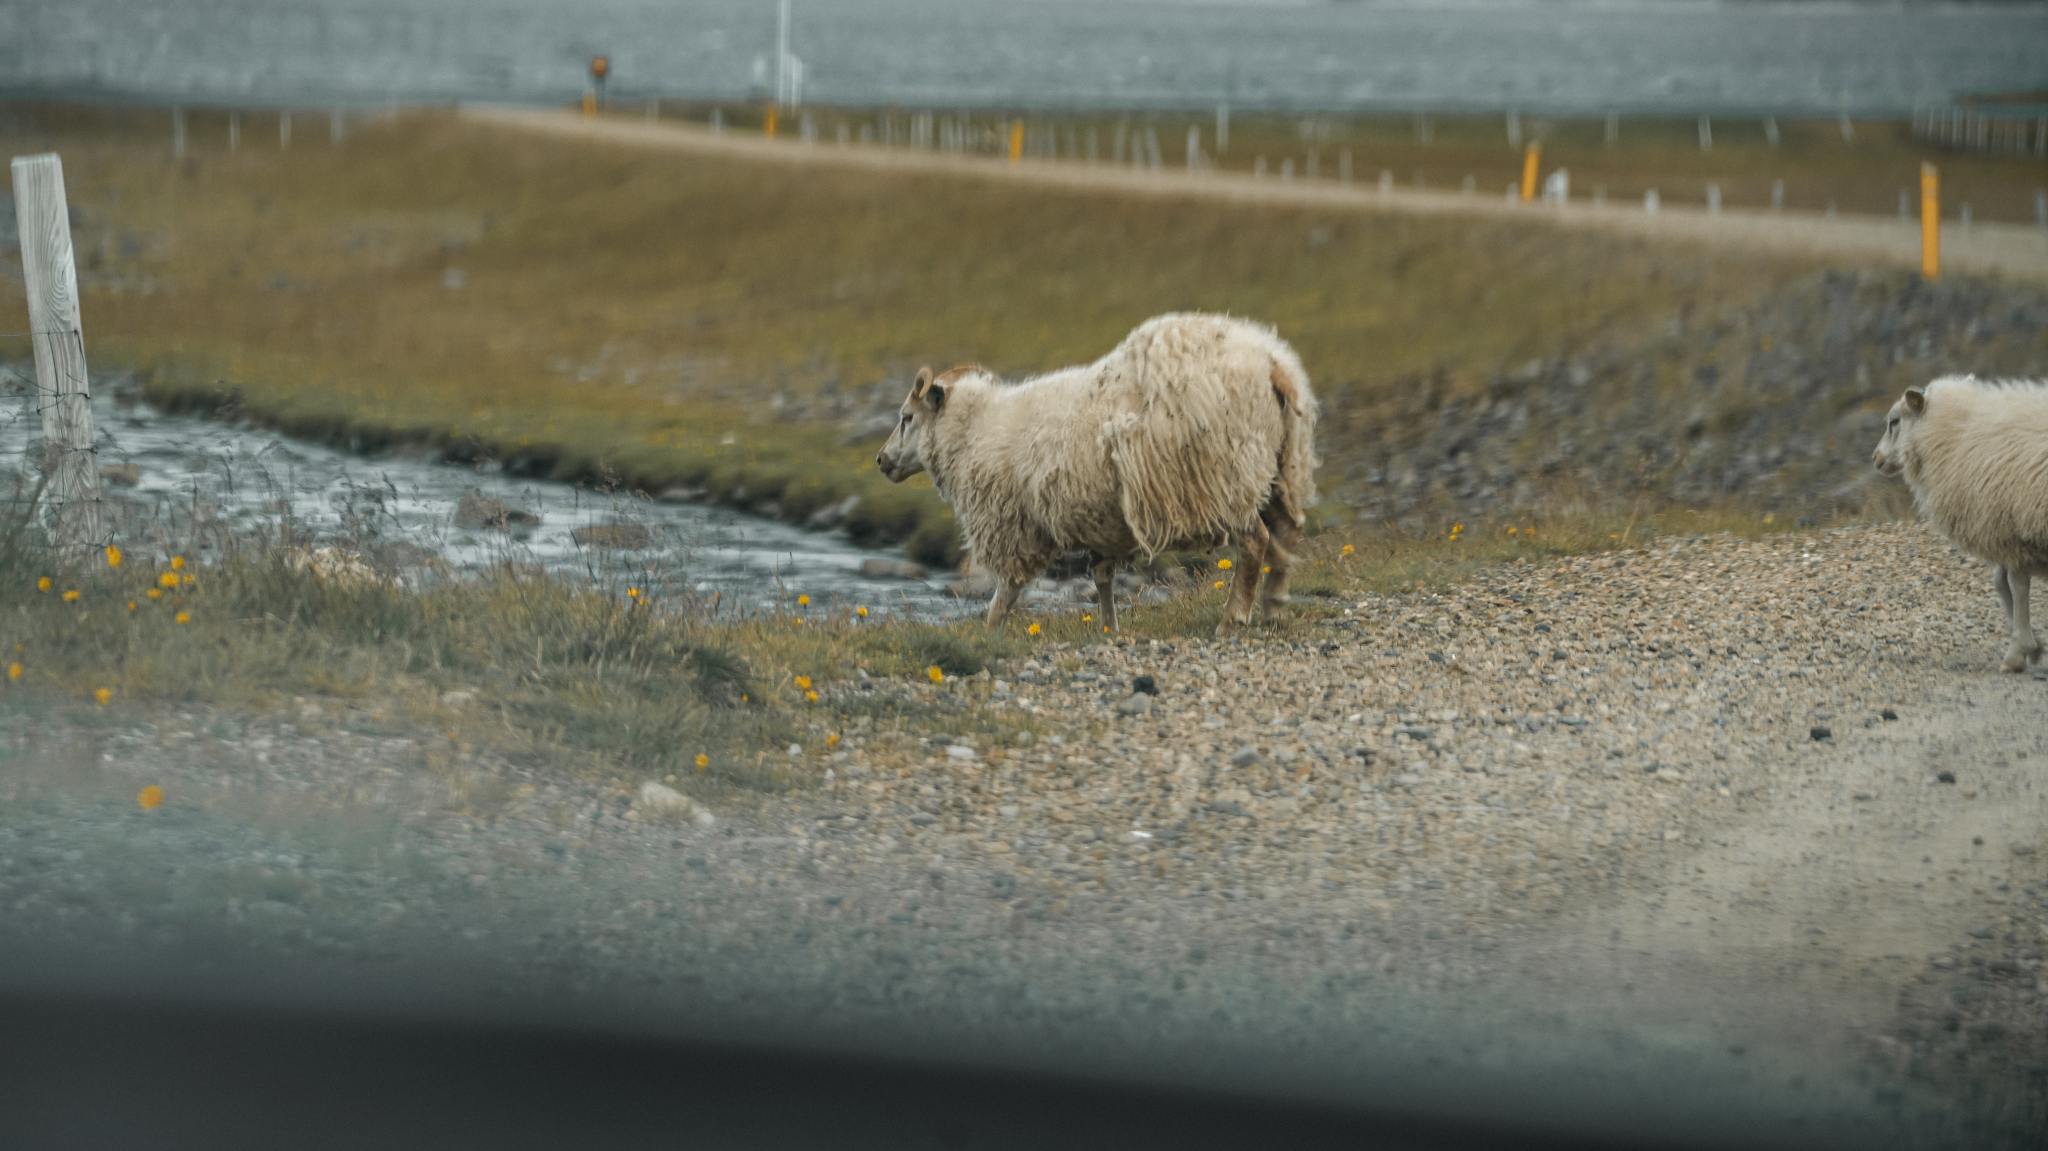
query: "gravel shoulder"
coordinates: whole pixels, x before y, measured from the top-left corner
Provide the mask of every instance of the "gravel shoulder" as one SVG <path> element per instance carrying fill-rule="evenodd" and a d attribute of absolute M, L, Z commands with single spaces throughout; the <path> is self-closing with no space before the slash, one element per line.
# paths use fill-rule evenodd
<path fill-rule="evenodd" d="M 773 162 L 813 164 L 1018 181 L 1068 189 L 1199 198 L 1274 205 L 1545 219 L 1564 227 L 1606 229 L 1653 238 L 1751 249 L 1871 260 L 1917 268 L 1921 260 L 1918 225 L 1885 218 L 1732 210 L 1712 214 L 1696 209 L 1669 206 L 1652 215 L 1630 206 L 1603 208 L 1577 203 L 1558 209 L 1506 203 L 1501 197 L 1399 188 L 1386 191 L 1331 181 L 1287 181 L 1216 172 L 1146 171 L 1108 164 L 1092 165 L 1038 161 L 1009 164 L 998 158 L 896 148 L 775 141 L 737 132 L 717 133 L 699 125 L 582 117 L 571 112 L 466 103 L 460 114 L 477 122 L 564 137 Z M 1943 228 L 1943 266 L 2039 280 L 2048 279 L 2048 234 L 2019 225 L 1978 224 L 1969 229 Z"/>
<path fill-rule="evenodd" d="M 580 781 L 501 761 L 360 706 L 308 699 L 287 716 L 185 711 L 56 713 L 9 702 L 0 731 L 0 979 L 186 990 L 202 971 L 242 996 L 369 998 L 385 1009 L 505 1010 L 629 1028 L 711 1031 L 774 1042 L 1132 1076 L 1319 1101 L 1439 1108 L 1516 1123 L 1764 1146 L 2042 1146 L 2048 1017 L 2041 953 L 2048 940 L 2048 678 L 1997 674 L 1999 624 L 1987 574 L 1920 526 L 1883 525 L 1748 542 L 1725 537 L 1498 570 L 1470 587 L 1303 606 L 1312 638 L 1050 649 L 987 677 L 946 684 L 869 680 L 820 686 L 846 732 L 837 750 L 800 752 L 818 786 L 780 797 L 702 795 L 705 811 L 650 807 L 637 779 Z M 136 806 L 144 785 L 165 788 L 161 808 Z M 1132 696 L 1135 676 L 1152 675 L 1159 695 Z"/>

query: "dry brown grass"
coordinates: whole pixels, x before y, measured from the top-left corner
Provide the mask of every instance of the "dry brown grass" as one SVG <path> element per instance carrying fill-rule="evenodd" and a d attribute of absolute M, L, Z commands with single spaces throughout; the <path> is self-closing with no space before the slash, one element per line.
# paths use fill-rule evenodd
<path fill-rule="evenodd" d="M 561 478 L 610 478 L 634 487 L 701 486 L 713 498 L 796 516 L 851 493 L 862 497 L 850 527 L 871 540 L 911 540 L 925 558 L 945 559 L 953 528 L 928 485 L 889 488 L 872 469 L 872 444 L 847 444 L 836 418 L 886 407 L 917 364 L 977 360 L 1014 375 L 1094 358 L 1145 317 L 1177 308 L 1225 311 L 1271 320 L 1301 351 L 1324 394 L 1369 407 L 1427 378 L 1471 389 L 1512 364 L 1591 343 L 1628 343 L 1679 307 L 1756 300 L 1808 269 L 1804 263 L 1718 255 L 1513 223 L 1129 199 L 864 172 L 821 172 L 521 137 L 426 113 L 358 127 L 339 147 L 314 137 L 283 153 L 251 126 L 239 153 L 225 151 L 225 114 L 191 114 L 188 160 L 172 163 L 159 112 L 16 107 L 4 124 L 10 149 L 61 151 L 77 211 L 89 352 L 96 364 L 144 367 L 157 401 L 196 408 L 225 404 L 296 434 L 374 448 L 409 443 L 510 460 Z M 1369 445 L 1339 440 L 1328 447 L 1338 468 Z"/>

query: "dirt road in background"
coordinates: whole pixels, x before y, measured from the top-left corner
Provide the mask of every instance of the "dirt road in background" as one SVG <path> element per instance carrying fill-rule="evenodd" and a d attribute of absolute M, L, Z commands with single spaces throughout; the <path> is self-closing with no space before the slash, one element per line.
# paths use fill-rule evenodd
<path fill-rule="evenodd" d="M 1808 212 L 1765 213 L 1731 209 L 1712 214 L 1692 207 L 1664 206 L 1655 215 L 1619 202 L 1599 209 L 1581 200 L 1559 207 L 1508 203 L 1497 190 L 1475 195 L 1308 180 L 1288 181 L 1212 171 L 1146 170 L 1120 165 L 1038 160 L 1009 163 L 1002 158 L 882 146 L 779 140 L 674 121 L 642 122 L 613 117 L 585 118 L 568 111 L 465 104 L 460 113 L 475 122 L 564 137 L 755 160 L 1014 181 L 1055 188 L 1345 210 L 1456 214 L 1549 221 L 1563 227 L 1596 228 L 1663 239 L 1920 267 L 1920 233 L 1916 222 L 1876 217 L 1826 216 Z M 2048 231 L 2016 225 L 1978 223 L 1969 228 L 1945 224 L 1942 237 L 1944 266 L 2048 281 Z"/>

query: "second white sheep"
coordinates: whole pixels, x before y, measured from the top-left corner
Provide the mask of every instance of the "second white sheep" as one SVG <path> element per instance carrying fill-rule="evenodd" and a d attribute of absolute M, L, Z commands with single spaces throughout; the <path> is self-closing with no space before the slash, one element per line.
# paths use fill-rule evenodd
<path fill-rule="evenodd" d="M 2004 608 L 2012 639 L 2003 663 L 2004 670 L 2017 673 L 2041 658 L 2043 647 L 2030 625 L 2030 593 L 2033 576 L 2048 577 L 2048 383 L 1979 380 L 1971 376 L 1950 376 L 1907 391 L 1889 412 L 1886 429 L 1872 456 L 1875 467 L 1885 475 L 1903 475 L 1923 515 L 1961 551 L 1994 565 L 1994 588 Z"/>

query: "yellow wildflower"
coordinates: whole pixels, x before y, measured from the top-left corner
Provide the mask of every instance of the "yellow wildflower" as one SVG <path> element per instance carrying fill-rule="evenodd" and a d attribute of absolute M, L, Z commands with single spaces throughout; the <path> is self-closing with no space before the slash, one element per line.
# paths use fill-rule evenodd
<path fill-rule="evenodd" d="M 810 602 L 810 598 L 807 594 L 798 596 L 798 604 L 801 606 L 808 606 Z"/>
<path fill-rule="evenodd" d="M 181 556 L 175 556 L 170 560 L 170 565 L 173 570 L 177 570 L 182 569 L 185 565 L 185 559 Z"/>
<path fill-rule="evenodd" d="M 1232 561 L 1226 558 L 1218 561 L 1218 568 L 1224 570 L 1229 570 L 1232 566 Z"/>
<path fill-rule="evenodd" d="M 819 701 L 819 694 L 814 690 L 805 692 L 805 697 L 808 702 L 815 703 Z"/>
<path fill-rule="evenodd" d="M 944 674 L 938 666 L 935 665 L 928 667 L 926 674 L 929 680 L 934 684 L 938 684 L 944 681 Z"/>
<path fill-rule="evenodd" d="M 1218 590 L 1223 589 L 1226 585 L 1225 581 L 1220 580 L 1213 583 L 1213 588 Z"/>
<path fill-rule="evenodd" d="M 710 760 L 708 755 L 700 753 L 695 759 L 695 766 L 699 774 L 703 772 L 709 767 Z"/>
<path fill-rule="evenodd" d="M 1344 555 L 1349 555 L 1354 554 L 1354 546 L 1347 544 L 1342 547 L 1341 554 Z"/>
<path fill-rule="evenodd" d="M 864 605 L 856 608 L 856 614 L 858 617 L 865 618 L 869 615 L 868 610 Z"/>
<path fill-rule="evenodd" d="M 189 611 L 179 611 L 175 617 L 175 622 L 182 625 L 189 623 L 191 617 Z"/>
<path fill-rule="evenodd" d="M 641 589 L 634 587 L 627 588 L 627 596 L 632 599 L 638 599 L 641 595 Z"/>
<path fill-rule="evenodd" d="M 196 581 L 196 576 L 187 572 L 182 578 L 183 585 L 193 585 Z"/>
<path fill-rule="evenodd" d="M 162 595 L 162 590 L 155 588 L 149 588 L 146 593 L 148 599 L 155 600 L 160 599 Z"/>
<path fill-rule="evenodd" d="M 153 809 L 161 805 L 165 796 L 160 786 L 151 785 L 140 790 L 137 797 L 138 805 L 144 809 Z"/>
<path fill-rule="evenodd" d="M 137 603 L 133 600 L 127 600 L 127 609 L 131 612 L 137 610 Z"/>
<path fill-rule="evenodd" d="M 106 706 L 110 703 L 113 693 L 111 689 L 103 687 L 95 690 L 93 693 L 95 699 L 100 706 Z"/>
<path fill-rule="evenodd" d="M 105 549 L 105 554 L 110 567 L 118 568 L 122 562 L 122 552 L 117 546 L 109 545 Z"/>
<path fill-rule="evenodd" d="M 22 676 L 24 669 L 23 665 L 18 662 L 11 662 L 7 668 L 7 676 L 10 681 L 18 681 Z"/>
<path fill-rule="evenodd" d="M 826 740 L 828 748 L 836 747 L 841 740 L 839 733 L 829 733 Z"/>
<path fill-rule="evenodd" d="M 176 587 L 179 581 L 178 576 L 173 573 L 167 572 L 160 575 L 158 582 L 161 587 L 166 588 Z"/>
<path fill-rule="evenodd" d="M 75 602 L 80 598 L 81 594 L 79 590 L 66 590 L 62 595 L 62 599 L 66 602 Z"/>
<path fill-rule="evenodd" d="M 1041 625 L 1035 622 L 1030 624 L 1027 630 L 1027 634 L 1034 636 L 1041 634 Z"/>
<path fill-rule="evenodd" d="M 40 577 L 37 582 L 37 590 L 46 592 L 52 588 L 52 580 L 48 577 Z"/>

